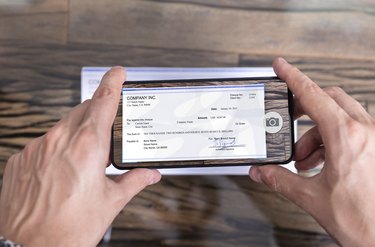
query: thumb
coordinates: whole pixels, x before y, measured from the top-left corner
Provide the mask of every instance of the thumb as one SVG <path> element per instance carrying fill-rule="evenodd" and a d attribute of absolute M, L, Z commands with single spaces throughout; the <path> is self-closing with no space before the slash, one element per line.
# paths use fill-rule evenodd
<path fill-rule="evenodd" d="M 119 176 L 114 179 L 118 186 L 118 190 L 115 191 L 120 195 L 122 206 L 126 205 L 131 199 L 149 185 L 155 184 L 160 181 L 161 175 L 159 171 L 150 169 L 145 169 L 139 168 L 141 169 L 135 169 L 127 172 Z"/>
<path fill-rule="evenodd" d="M 264 184 L 272 190 L 277 192 L 281 194 L 294 203 L 306 210 L 310 201 L 312 197 L 312 192 L 309 187 L 308 178 L 302 177 L 297 174 L 295 174 L 283 167 L 275 165 L 268 165 L 266 166 L 251 166 L 249 173 L 250 177 L 253 181 Z"/>

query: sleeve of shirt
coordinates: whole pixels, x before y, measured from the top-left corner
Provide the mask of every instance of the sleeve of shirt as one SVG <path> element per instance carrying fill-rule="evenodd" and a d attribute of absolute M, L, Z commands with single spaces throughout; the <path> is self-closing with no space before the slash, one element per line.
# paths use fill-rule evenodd
<path fill-rule="evenodd" d="M 0 247 L 22 247 L 22 245 L 17 244 L 11 241 L 4 238 L 5 237 L 0 236 Z"/>

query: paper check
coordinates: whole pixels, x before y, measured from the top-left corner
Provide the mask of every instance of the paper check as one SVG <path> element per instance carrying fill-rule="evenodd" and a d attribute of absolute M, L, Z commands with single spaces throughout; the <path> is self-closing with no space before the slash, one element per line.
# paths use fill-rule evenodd
<path fill-rule="evenodd" d="M 123 88 L 123 162 L 135 162 L 177 160 L 235 159 L 258 158 L 266 158 L 266 138 L 263 123 L 263 119 L 265 112 L 264 105 L 264 84 L 259 84 L 247 85 L 196 86 L 184 87 L 152 88 Z"/>

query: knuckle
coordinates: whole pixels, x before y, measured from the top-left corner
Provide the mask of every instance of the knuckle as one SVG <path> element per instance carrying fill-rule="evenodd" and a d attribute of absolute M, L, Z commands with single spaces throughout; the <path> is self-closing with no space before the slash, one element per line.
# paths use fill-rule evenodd
<path fill-rule="evenodd" d="M 86 162 L 88 158 L 91 154 L 95 156 L 99 154 L 98 151 L 98 145 L 100 145 L 99 139 L 96 132 L 92 126 L 87 124 L 85 124 L 80 127 L 74 135 L 70 143 L 68 148 L 64 151 L 65 155 L 71 159 L 80 162 Z"/>
<path fill-rule="evenodd" d="M 16 158 L 19 154 L 20 153 L 16 153 L 12 154 L 9 158 L 7 162 L 7 164 L 9 164 L 13 163 Z"/>
<path fill-rule="evenodd" d="M 21 153 L 14 153 L 16 154 L 12 154 L 9 158 L 4 169 L 3 174 L 4 177 L 10 172 L 13 165 L 13 164 L 17 158 L 20 154 Z"/>
<path fill-rule="evenodd" d="M 56 125 L 47 132 L 44 136 L 43 140 L 45 144 L 50 145 L 55 143 L 59 138 L 61 134 L 61 130 L 60 130 L 59 126 Z"/>
<path fill-rule="evenodd" d="M 290 81 L 297 80 L 298 82 L 300 75 L 301 77 L 301 73 L 299 69 L 295 67 L 291 67 L 286 76 L 286 81 Z"/>
<path fill-rule="evenodd" d="M 14 161 L 19 162 L 20 162 L 24 165 L 28 165 L 29 161 L 33 160 L 32 157 L 38 152 L 40 139 L 43 137 L 39 137 L 39 138 L 34 139 L 27 143 L 22 151 L 18 154 L 16 154 Z"/>
<path fill-rule="evenodd" d="M 347 132 L 342 135 L 347 137 L 344 139 L 351 140 L 346 143 L 351 146 L 351 149 L 352 153 L 359 153 L 366 149 L 366 145 L 368 147 L 369 137 L 368 133 L 362 124 L 352 119 L 349 119 L 346 124 L 346 131 Z"/>
<path fill-rule="evenodd" d="M 58 123 L 53 127 L 43 136 L 42 137 L 39 142 L 40 144 L 40 151 L 46 155 L 51 155 L 49 154 L 57 153 L 60 149 L 61 145 L 60 144 L 64 142 L 66 138 L 65 138 L 67 134 L 68 136 L 69 131 L 67 128 L 67 126 L 60 121 L 59 123 Z"/>
<path fill-rule="evenodd" d="M 319 86 L 317 84 L 310 81 L 308 79 L 305 75 L 303 81 L 306 82 L 305 85 L 305 93 L 316 93 L 320 91 L 321 90 Z"/>
<path fill-rule="evenodd" d="M 349 118 L 346 123 L 346 128 L 348 133 L 347 133 L 350 138 L 350 140 L 355 142 L 363 140 L 367 135 L 363 128 L 363 125 L 360 123 L 350 118 Z"/>
<path fill-rule="evenodd" d="M 345 93 L 343 89 L 339 87 L 328 87 L 323 90 L 332 97 L 338 96 L 343 94 L 344 93 Z"/>
<path fill-rule="evenodd" d="M 362 125 L 358 122 L 351 118 L 348 118 L 346 122 L 346 125 L 350 135 L 350 133 L 356 134 L 362 132 L 361 129 L 362 129 Z"/>
<path fill-rule="evenodd" d="M 97 133 L 96 130 L 90 125 L 86 124 L 82 126 L 81 126 L 78 132 L 78 139 L 80 142 L 84 142 L 87 145 L 89 145 L 96 141 L 97 137 Z"/>
<path fill-rule="evenodd" d="M 113 98 L 113 96 L 117 95 L 117 92 L 112 88 L 108 86 L 102 86 L 98 88 L 95 94 L 95 98 L 99 99 L 104 98 L 109 98 L 109 99 Z"/>
<path fill-rule="evenodd" d="M 317 84 L 312 81 L 305 75 L 301 73 L 296 80 L 302 85 L 303 85 L 301 89 L 302 89 L 297 96 L 296 94 L 295 96 L 297 100 L 299 100 L 303 99 L 306 95 L 319 94 L 321 94 L 321 90 L 322 90 Z"/>
<path fill-rule="evenodd" d="M 274 173 L 271 169 L 268 169 L 264 171 L 263 176 L 263 180 L 268 187 L 275 191 L 279 193 L 282 192 L 282 189 L 279 182 L 278 181 Z"/>
<path fill-rule="evenodd" d="M 22 151 L 23 155 L 29 156 L 30 154 L 34 152 L 36 145 L 37 139 L 34 139 L 32 140 L 26 144 L 23 150 Z"/>
<path fill-rule="evenodd" d="M 85 139 L 91 139 L 94 135 L 95 137 L 95 132 L 93 128 L 91 126 L 85 125 L 81 128 L 80 127 L 79 133 L 79 137 Z"/>
<path fill-rule="evenodd" d="M 57 137 L 58 133 L 57 132 L 57 128 L 53 128 L 51 129 L 45 134 L 44 139 L 45 142 L 50 142 L 54 141 Z"/>

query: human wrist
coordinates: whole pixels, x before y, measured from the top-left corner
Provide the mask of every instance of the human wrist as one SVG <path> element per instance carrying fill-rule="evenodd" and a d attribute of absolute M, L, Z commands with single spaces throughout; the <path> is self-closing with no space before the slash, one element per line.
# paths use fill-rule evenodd
<path fill-rule="evenodd" d="M 369 227 L 363 226 L 353 227 L 340 226 L 340 224 L 339 223 L 336 229 L 337 230 L 329 231 L 328 231 L 332 238 L 336 240 L 337 243 L 341 246 L 346 247 L 350 247 L 354 246 L 357 247 L 362 247 L 373 246 L 373 243 L 375 243 L 375 231 L 371 226 Z"/>
<path fill-rule="evenodd" d="M 344 236 L 338 240 L 339 244 L 344 247 L 350 247 L 354 246 L 359 247 L 364 247 L 371 246 L 374 244 L 375 240 L 375 233 L 363 232 L 361 232 L 356 235 L 350 236 L 348 235 Z"/>

